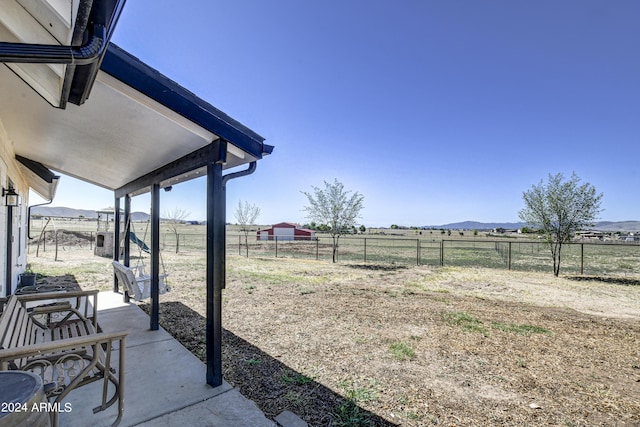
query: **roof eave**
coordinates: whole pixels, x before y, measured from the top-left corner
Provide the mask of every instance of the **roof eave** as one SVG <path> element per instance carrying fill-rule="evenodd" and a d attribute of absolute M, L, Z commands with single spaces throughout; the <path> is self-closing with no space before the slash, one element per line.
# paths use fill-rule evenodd
<path fill-rule="evenodd" d="M 274 147 L 263 144 L 264 138 L 235 120 L 175 82 L 144 63 L 137 58 L 112 43 L 108 48 L 101 66 L 103 71 L 150 98 L 163 105 L 205 129 L 219 136 L 257 159 L 261 159 L 264 154 L 269 154 Z"/>
<path fill-rule="evenodd" d="M 23 172 L 29 186 L 33 190 L 42 197 L 47 200 L 52 201 L 55 196 L 60 176 L 56 175 L 42 164 L 27 158 L 17 155 L 16 154 L 16 159 Z"/>
<path fill-rule="evenodd" d="M 70 45 L 54 44 L 62 41 L 58 39 L 48 40 L 44 44 L 29 42 L 29 38 L 24 36 L 16 36 L 17 42 L 0 41 L 0 63 L 5 63 L 42 97 L 55 107 L 65 109 L 68 101 L 80 106 L 88 97 L 97 75 L 108 44 L 123 7 L 125 0 L 83 0 L 78 5 L 77 16 L 73 24 Z M 58 64 L 66 65 L 63 71 L 53 71 L 56 76 L 43 83 L 42 75 L 49 75 L 47 67 L 53 67 Z M 28 19 L 23 16 L 21 20 L 11 22 L 17 28 Z M 34 20 L 43 28 L 46 26 L 39 17 L 33 16 Z M 45 29 L 40 32 L 48 35 Z M 23 11 L 25 16 L 30 16 L 27 12 Z"/>
<path fill-rule="evenodd" d="M 105 45 L 108 45 L 126 0 L 105 0 L 98 2 L 94 1 L 88 12 L 88 16 L 85 21 L 81 21 L 81 14 L 79 13 L 76 22 L 76 27 L 85 24 L 85 28 L 76 29 L 72 43 L 73 46 L 80 46 L 86 41 L 88 33 L 86 24 L 92 25 L 98 24 L 103 26 L 106 30 Z M 78 105 L 82 105 L 89 96 L 107 49 L 103 50 L 96 60 L 87 65 L 75 66 L 68 66 L 65 79 L 70 82 L 68 93 L 68 102 Z"/>

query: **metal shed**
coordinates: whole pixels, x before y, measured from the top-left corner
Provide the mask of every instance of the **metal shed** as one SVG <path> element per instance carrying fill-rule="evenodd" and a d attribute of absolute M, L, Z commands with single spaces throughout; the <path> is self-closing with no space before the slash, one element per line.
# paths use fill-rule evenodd
<path fill-rule="evenodd" d="M 282 222 L 283 223 L 274 224 L 270 228 L 259 230 L 257 233 L 258 240 L 274 240 L 276 239 L 280 241 L 291 240 L 309 240 L 315 237 L 315 231 L 301 227 L 300 225 L 294 223 Z"/>

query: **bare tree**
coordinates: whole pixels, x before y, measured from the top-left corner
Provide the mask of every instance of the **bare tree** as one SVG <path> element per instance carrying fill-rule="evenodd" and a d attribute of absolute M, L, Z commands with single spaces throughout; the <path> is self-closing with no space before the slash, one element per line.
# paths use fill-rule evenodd
<path fill-rule="evenodd" d="M 184 223 L 186 218 L 191 214 L 184 209 L 177 207 L 173 211 L 165 212 L 164 216 L 163 221 L 168 227 L 171 232 L 175 235 L 176 243 L 176 247 L 175 252 L 178 253 L 180 244 L 179 239 L 179 226 Z"/>
<path fill-rule="evenodd" d="M 245 237 L 246 256 L 248 257 L 248 235 L 251 230 L 251 226 L 254 225 L 257 219 L 260 214 L 260 208 L 255 205 L 245 201 L 246 202 L 239 201 L 239 202 L 234 215 L 236 219 L 236 221 L 240 228 L 240 231 L 244 233 Z"/>
<path fill-rule="evenodd" d="M 333 183 L 324 182 L 325 186 L 324 190 L 317 187 L 313 187 L 313 194 L 303 192 L 310 204 L 303 209 L 307 212 L 308 219 L 328 226 L 328 231 L 332 238 L 333 244 L 333 255 L 332 257 L 334 264 L 337 260 L 338 241 L 341 235 L 345 233 L 349 233 L 354 227 L 362 209 L 364 196 L 356 192 L 350 195 L 351 191 L 344 190 L 344 185 L 335 178 Z"/>
<path fill-rule="evenodd" d="M 594 220 L 601 211 L 600 207 L 603 194 L 597 194 L 594 186 L 588 183 L 580 184 L 580 179 L 574 172 L 570 180 L 565 181 L 562 173 L 554 175 L 549 174 L 548 181 L 546 185 L 541 181 L 523 194 L 525 206 L 519 213 L 520 219 L 528 224 L 541 230 L 550 249 L 553 260 L 553 271 L 555 276 L 559 276 L 562 245 L 571 241 L 576 232 L 593 225 Z"/>

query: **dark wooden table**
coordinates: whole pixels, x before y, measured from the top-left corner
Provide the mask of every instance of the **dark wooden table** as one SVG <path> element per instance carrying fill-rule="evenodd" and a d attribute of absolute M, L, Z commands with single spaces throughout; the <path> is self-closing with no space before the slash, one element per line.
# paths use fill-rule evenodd
<path fill-rule="evenodd" d="M 50 422 L 48 403 L 43 390 L 43 383 L 40 377 L 30 372 L 18 371 L 0 371 L 0 427 L 18 426 L 47 427 L 51 425 Z"/>

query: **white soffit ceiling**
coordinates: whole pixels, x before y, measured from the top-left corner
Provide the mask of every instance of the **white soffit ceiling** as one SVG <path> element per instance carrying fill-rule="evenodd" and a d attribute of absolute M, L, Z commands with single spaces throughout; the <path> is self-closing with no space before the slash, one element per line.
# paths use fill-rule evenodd
<path fill-rule="evenodd" d="M 112 77 L 101 71 L 98 75 L 90 97 L 82 106 L 70 105 L 64 110 L 54 108 L 45 102 L 6 67 L 0 65 L 0 120 L 13 144 L 15 153 L 41 163 L 51 169 L 109 189 L 117 189 L 130 182 L 210 143 L 218 137 Z M 226 168 L 237 166 L 257 159 L 229 144 Z"/>

